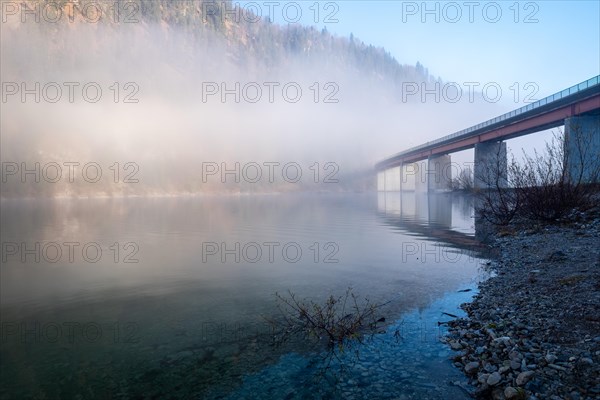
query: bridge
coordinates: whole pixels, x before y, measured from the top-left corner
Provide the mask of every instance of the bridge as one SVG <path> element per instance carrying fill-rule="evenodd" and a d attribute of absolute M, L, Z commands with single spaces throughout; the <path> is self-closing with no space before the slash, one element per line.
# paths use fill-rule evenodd
<path fill-rule="evenodd" d="M 408 175 L 419 176 L 423 178 L 419 183 L 426 184 L 428 191 L 442 191 L 450 188 L 453 167 L 450 154 L 467 149 L 474 148 L 474 182 L 476 188 L 486 188 L 487 184 L 481 177 L 488 171 L 498 166 L 504 170 L 499 172 L 506 175 L 506 140 L 553 128 L 564 125 L 568 167 L 572 174 L 582 167 L 580 161 L 582 157 L 600 158 L 600 75 L 547 97 L 497 117 L 462 130 L 393 155 L 375 164 L 378 191 L 401 191 Z M 419 172 L 419 161 L 427 160 L 426 171 Z M 581 154 L 580 146 L 583 141 L 588 151 L 585 155 Z M 591 171 L 583 171 L 584 180 Z"/>

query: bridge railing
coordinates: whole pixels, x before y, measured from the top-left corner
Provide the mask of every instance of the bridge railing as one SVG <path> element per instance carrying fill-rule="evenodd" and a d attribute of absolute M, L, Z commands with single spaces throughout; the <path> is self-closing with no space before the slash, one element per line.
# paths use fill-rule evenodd
<path fill-rule="evenodd" d="M 600 75 L 599 75 L 547 97 L 517 109 L 481 123 L 451 134 L 412 148 L 396 154 L 389 158 L 392 158 L 417 151 L 439 143 L 441 143 L 461 136 L 470 134 L 472 132 L 491 125 L 496 124 L 524 113 L 559 100 L 587 89 L 600 84 Z"/>

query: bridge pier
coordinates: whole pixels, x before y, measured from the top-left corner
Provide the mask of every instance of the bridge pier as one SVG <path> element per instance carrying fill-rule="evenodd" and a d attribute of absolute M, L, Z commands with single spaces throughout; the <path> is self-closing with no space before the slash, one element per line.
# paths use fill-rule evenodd
<path fill-rule="evenodd" d="M 401 174 L 402 170 L 401 167 L 393 167 L 395 168 L 388 169 L 386 173 L 386 191 L 390 191 L 397 192 L 401 191 L 402 187 L 401 186 Z"/>
<path fill-rule="evenodd" d="M 508 186 L 507 177 L 507 150 L 505 142 L 484 142 L 475 144 L 474 151 L 475 155 L 474 160 L 474 185 L 476 189 L 487 189 L 497 186 L 504 187 Z"/>
<path fill-rule="evenodd" d="M 377 191 L 388 192 L 401 191 L 402 187 L 402 167 L 396 167 L 377 172 Z"/>
<path fill-rule="evenodd" d="M 377 174 L 377 191 L 384 192 L 385 192 L 385 170 L 381 171 L 378 171 Z"/>
<path fill-rule="evenodd" d="M 427 192 L 428 189 L 427 184 L 427 173 L 426 169 L 427 167 L 425 163 L 427 161 L 419 161 L 412 163 L 413 167 L 415 182 L 414 188 L 415 192 Z"/>
<path fill-rule="evenodd" d="M 450 190 L 452 178 L 451 161 L 451 155 L 441 155 L 439 156 L 430 156 L 427 161 L 427 186 L 428 192 L 446 191 Z"/>
<path fill-rule="evenodd" d="M 419 171 L 419 163 L 417 162 L 415 163 L 402 163 L 402 174 L 401 176 L 402 188 L 403 191 L 415 191 L 418 189 Z"/>
<path fill-rule="evenodd" d="M 565 119 L 564 123 L 565 131 L 565 159 L 567 170 L 571 179 L 575 182 L 581 181 L 587 183 L 600 179 L 600 116 L 584 116 L 572 117 Z"/>

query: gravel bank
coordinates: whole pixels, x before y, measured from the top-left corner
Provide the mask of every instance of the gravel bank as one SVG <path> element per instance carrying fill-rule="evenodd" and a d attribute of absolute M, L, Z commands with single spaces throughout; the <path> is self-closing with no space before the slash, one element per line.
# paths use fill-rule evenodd
<path fill-rule="evenodd" d="M 455 365 L 469 377 L 476 390 L 469 389 L 477 399 L 600 399 L 600 206 L 586 213 L 575 212 L 559 224 L 546 226 L 515 225 L 496 232 L 490 243 L 500 256 L 489 266 L 497 275 L 480 285 L 480 292 L 471 303 L 461 305 L 468 314 L 468 318 L 454 320 L 449 325 L 448 343 L 456 352 L 454 357 Z"/>

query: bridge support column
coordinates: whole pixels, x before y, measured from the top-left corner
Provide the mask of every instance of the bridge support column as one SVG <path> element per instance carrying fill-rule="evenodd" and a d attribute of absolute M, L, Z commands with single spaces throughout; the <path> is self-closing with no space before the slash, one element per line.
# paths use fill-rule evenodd
<path fill-rule="evenodd" d="M 399 192 L 402 192 L 404 189 L 405 191 L 405 187 L 404 180 L 405 182 L 404 168 L 404 164 L 400 164 L 399 169 Z"/>
<path fill-rule="evenodd" d="M 401 169 L 401 186 L 403 191 L 413 191 L 417 190 L 417 181 L 419 178 L 419 163 L 403 163 Z"/>
<path fill-rule="evenodd" d="M 571 179 L 576 182 L 581 179 L 582 182 L 589 183 L 600 180 L 600 116 L 583 116 L 579 117 L 573 117 L 565 119 L 565 159 L 567 170 Z"/>
<path fill-rule="evenodd" d="M 384 192 L 385 190 L 385 171 L 379 171 L 378 170 L 376 180 L 377 178 L 377 191 Z"/>
<path fill-rule="evenodd" d="M 486 142 L 476 144 L 474 148 L 475 157 L 474 158 L 474 185 L 476 189 L 486 189 L 495 187 L 497 184 L 501 187 L 507 187 L 507 150 L 505 142 Z"/>
<path fill-rule="evenodd" d="M 426 161 L 418 161 L 413 164 L 414 168 L 415 188 L 414 187 L 415 192 L 427 192 L 427 178 Z"/>
<path fill-rule="evenodd" d="M 400 176 L 401 172 L 400 167 L 390 168 L 385 170 L 385 192 L 395 192 L 400 191 L 401 187 L 400 186 L 400 182 L 401 178 Z"/>
<path fill-rule="evenodd" d="M 451 155 L 442 155 L 440 156 L 429 156 L 427 163 L 427 184 L 428 192 L 445 191 L 449 190 L 451 187 L 452 176 L 451 165 Z"/>

